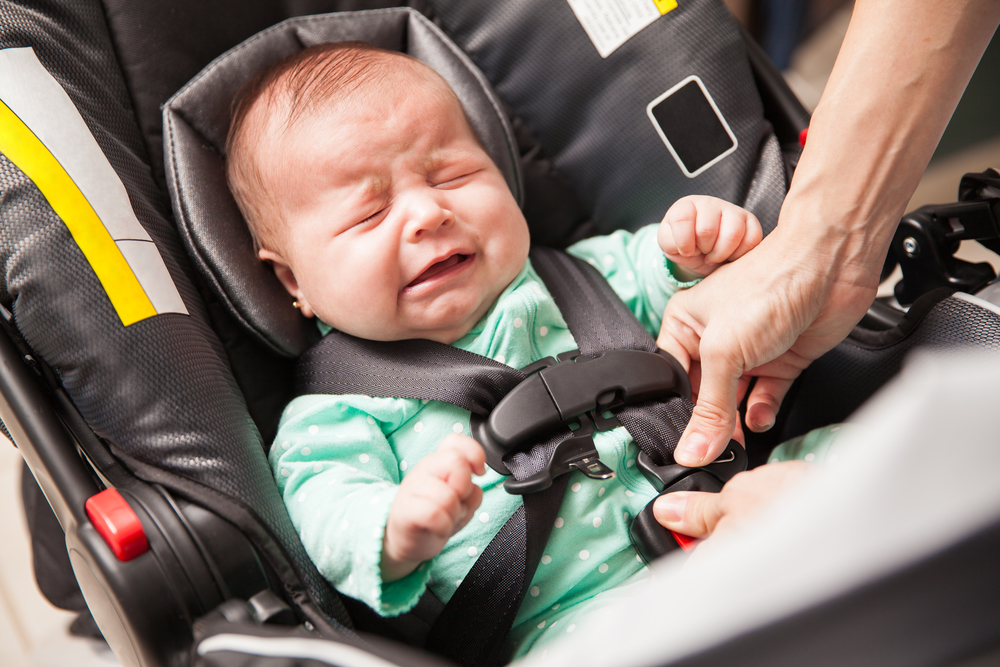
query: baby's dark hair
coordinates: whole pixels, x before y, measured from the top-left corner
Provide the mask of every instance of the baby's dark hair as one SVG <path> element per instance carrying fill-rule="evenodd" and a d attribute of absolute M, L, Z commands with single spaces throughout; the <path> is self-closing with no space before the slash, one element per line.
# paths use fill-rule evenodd
<path fill-rule="evenodd" d="M 268 185 L 254 152 L 262 143 L 264 131 L 275 127 L 282 133 L 304 116 L 322 105 L 345 98 L 361 90 L 375 96 L 392 73 L 397 72 L 401 64 L 410 63 L 429 72 L 434 71 L 408 55 L 379 48 L 363 42 L 351 41 L 311 46 L 260 71 L 240 89 L 233 102 L 230 126 L 226 143 L 226 175 L 228 184 L 253 236 L 256 248 L 267 248 L 279 251 L 277 240 L 281 224 L 275 195 Z M 262 108 L 268 115 L 284 112 L 284 118 L 276 126 L 262 121 L 255 111 Z M 444 88 L 454 95 L 445 83 Z"/>

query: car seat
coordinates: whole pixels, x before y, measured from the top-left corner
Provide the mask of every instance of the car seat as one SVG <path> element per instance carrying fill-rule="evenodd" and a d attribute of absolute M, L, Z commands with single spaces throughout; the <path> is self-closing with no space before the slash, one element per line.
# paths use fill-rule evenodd
<path fill-rule="evenodd" d="M 225 103 L 207 111 L 205 88 L 187 87 L 171 102 L 161 126 L 159 105 L 221 52 L 287 16 L 374 6 L 374 2 L 258 2 L 227 10 L 225 3 L 0 3 L 1 98 L 65 169 L 31 171 L 5 142 L 0 160 L 0 254 L 6 267 L 3 300 L 7 312 L 0 415 L 60 521 L 75 574 L 106 638 L 124 664 L 182 664 L 202 659 L 190 647 L 199 639 L 237 632 L 319 639 L 349 665 L 363 651 L 398 664 L 430 664 L 434 657 L 355 633 L 355 626 L 418 645 L 433 609 L 417 609 L 405 622 L 386 625 L 336 594 L 310 564 L 290 524 L 263 456 L 290 388 L 288 355 L 302 350 L 314 334 L 293 312 L 257 262 L 245 262 L 248 238 L 219 189 Z M 752 44 L 746 43 L 720 2 L 703 2 L 674 8 L 603 58 L 569 6 L 561 3 L 515 8 L 500 3 L 414 2 L 460 46 L 443 62 L 464 100 L 478 96 L 482 123 L 475 127 L 516 190 L 523 170 L 525 210 L 536 242 L 560 246 L 592 233 L 653 222 L 681 194 L 710 191 L 754 209 L 768 230 L 775 222 L 805 114 Z M 955 331 L 972 331 L 967 340 L 988 348 L 997 338 L 997 314 L 980 302 L 937 295 L 901 323 L 882 324 L 884 349 L 841 363 L 873 378 L 872 389 L 892 375 L 905 348 L 926 343 L 949 345 Z M 678 156 L 670 125 L 645 108 L 692 73 L 713 117 L 704 118 L 724 146 Z M 386 12 L 379 37 L 434 58 L 453 49 L 418 12 Z M 118 512 L 133 512 L 144 536 L 114 544 L 140 554 L 120 561 L 94 527 Z M 200 79 L 222 99 L 240 86 L 233 71 L 207 69 Z M 60 198 L 74 183 L 109 233 L 94 240 L 85 205 Z M 125 501 L 88 511 L 87 504 L 104 487 L 116 489 Z M 165 163 L 161 158 L 163 131 L 185 138 Z M 302 33 L 289 32 L 283 48 L 295 48 L 309 36 L 309 19 Z M 796 404 L 809 402 L 805 376 Z M 845 416 L 853 407 L 834 400 Z"/>

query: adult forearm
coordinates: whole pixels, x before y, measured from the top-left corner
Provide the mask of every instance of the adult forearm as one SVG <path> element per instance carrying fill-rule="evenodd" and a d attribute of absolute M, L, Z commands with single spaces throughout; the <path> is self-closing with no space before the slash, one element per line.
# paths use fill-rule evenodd
<path fill-rule="evenodd" d="M 825 256 L 839 267 L 843 279 L 857 284 L 874 281 L 894 229 L 1000 19 L 1000 3 L 995 0 L 951 0 L 947 2 L 915 2 L 911 0 L 858 0 L 845 41 L 810 127 L 809 136 L 778 224 L 786 236 Z"/>

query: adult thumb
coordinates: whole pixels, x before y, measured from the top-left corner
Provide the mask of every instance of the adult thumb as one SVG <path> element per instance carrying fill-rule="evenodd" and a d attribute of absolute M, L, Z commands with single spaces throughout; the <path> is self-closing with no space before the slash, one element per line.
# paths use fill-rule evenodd
<path fill-rule="evenodd" d="M 737 416 L 737 393 L 739 379 L 743 371 L 742 364 L 726 355 L 706 352 L 703 340 L 701 368 L 701 382 L 692 417 L 674 453 L 675 461 L 685 466 L 696 467 L 705 465 L 715 460 L 728 444 L 734 433 Z"/>

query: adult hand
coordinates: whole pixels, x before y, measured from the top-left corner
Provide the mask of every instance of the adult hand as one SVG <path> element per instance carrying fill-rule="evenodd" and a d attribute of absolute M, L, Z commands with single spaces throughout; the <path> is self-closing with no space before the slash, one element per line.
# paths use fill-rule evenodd
<path fill-rule="evenodd" d="M 737 475 L 728 482 L 719 493 L 685 492 L 668 493 L 656 499 L 653 508 L 654 517 L 663 526 L 678 533 L 692 537 L 703 539 L 717 532 L 735 529 L 756 513 L 787 485 L 807 474 L 816 465 L 798 461 L 790 461 L 760 467 Z"/>
<path fill-rule="evenodd" d="M 691 367 L 693 385 L 700 388 L 694 415 L 674 456 L 678 462 L 698 466 L 713 460 L 725 447 L 736 422 L 737 383 L 745 373 L 759 378 L 748 400 L 748 426 L 755 431 L 769 428 L 789 384 L 807 365 L 842 339 L 862 316 L 875 295 L 880 268 L 894 230 L 979 59 L 1000 22 L 1000 3 L 995 0 L 955 0 L 945 3 L 914 3 L 907 0 L 857 0 L 845 40 L 810 126 L 809 135 L 775 231 L 745 257 L 721 267 L 692 290 L 673 296 L 668 305 L 659 340 L 660 346 Z"/>
<path fill-rule="evenodd" d="M 738 423 L 737 409 L 739 380 L 746 374 L 758 379 L 748 399 L 747 424 L 754 432 L 770 429 L 785 394 L 798 374 L 810 363 L 840 342 L 863 316 L 877 291 L 877 270 L 843 271 L 838 253 L 809 253 L 802 239 L 792 244 L 777 229 L 762 244 L 735 263 L 723 265 L 698 285 L 670 298 L 657 343 L 689 369 L 696 401 L 693 417 L 674 456 L 683 465 L 701 466 L 715 459 L 728 443 Z"/>

